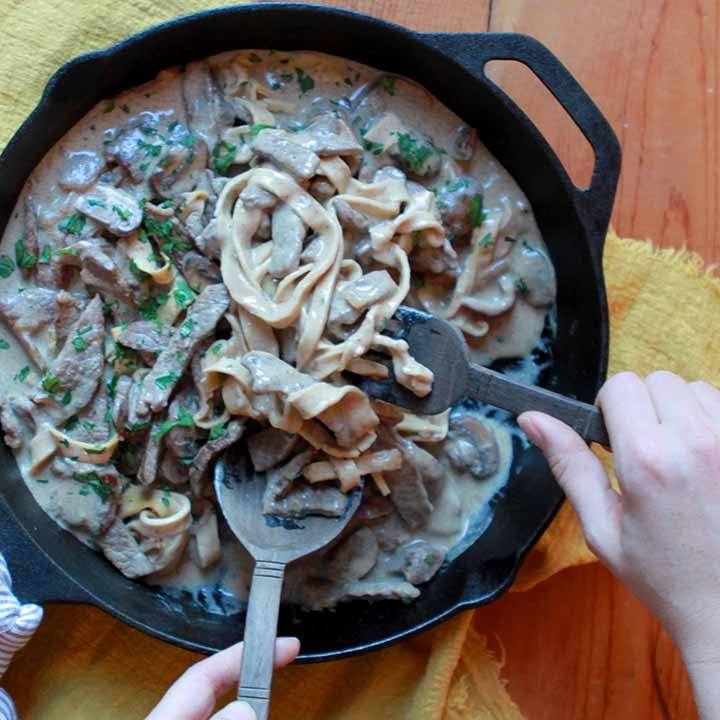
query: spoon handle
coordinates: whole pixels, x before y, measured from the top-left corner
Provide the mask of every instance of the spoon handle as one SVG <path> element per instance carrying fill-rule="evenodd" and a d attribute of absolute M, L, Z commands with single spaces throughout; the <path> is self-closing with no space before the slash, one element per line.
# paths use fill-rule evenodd
<path fill-rule="evenodd" d="M 601 411 L 597 407 L 536 386 L 530 386 L 499 373 L 476 365 L 471 365 L 468 380 L 467 394 L 483 402 L 518 415 L 526 411 L 533 410 L 543 412 L 566 423 L 585 439 L 610 447 L 610 441 Z"/>
<path fill-rule="evenodd" d="M 245 624 L 244 645 L 237 699 L 246 701 L 254 710 L 258 720 L 267 720 L 269 711 L 277 623 L 285 569 L 285 563 L 272 560 L 257 560 L 254 569 Z"/>

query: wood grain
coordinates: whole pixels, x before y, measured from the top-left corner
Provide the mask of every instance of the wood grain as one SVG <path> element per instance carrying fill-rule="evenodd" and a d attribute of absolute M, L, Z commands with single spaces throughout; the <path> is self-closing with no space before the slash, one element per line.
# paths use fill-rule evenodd
<path fill-rule="evenodd" d="M 610 0 L 576 3 L 559 0 L 442 0 L 352 0 L 327 4 L 348 7 L 418 29 L 451 31 L 510 30 L 531 33 L 551 48 L 581 82 L 613 124 L 623 146 L 624 162 L 613 221 L 619 232 L 669 246 L 689 246 L 714 263 L 720 261 L 720 151 L 719 147 L 720 11 L 713 0 Z M 687 719 L 695 716 L 689 684 L 675 647 L 648 611 L 600 566 L 569 569 L 527 593 L 507 595 L 496 603 L 477 612 L 475 623 L 504 650 L 506 676 L 512 695 L 530 720 Z M 18 661 L 5 678 L 22 708 L 32 708 L 31 717 L 40 719 L 51 698 L 62 698 L 67 708 L 81 707 L 88 674 L 107 691 L 106 718 L 122 717 L 122 689 L 115 687 L 114 676 L 132 672 L 133 649 L 155 643 L 108 617 L 100 624 L 98 610 L 51 606 L 33 644 L 66 648 L 73 659 L 62 687 L 55 687 L 57 658 L 46 657 L 31 665 Z M 552 106 L 539 96 L 529 77 L 494 68 L 493 75 L 533 117 L 573 172 L 586 175 L 593 158 Z M 140 661 L 134 692 L 146 708 L 196 656 L 178 651 L 169 665 Z M 127 650 L 126 668 L 118 654 L 105 658 L 105 642 Z M 89 634 L 82 619 L 104 632 Z"/>
<path fill-rule="evenodd" d="M 685 246 L 702 254 L 710 262 L 720 262 L 720 52 L 720 9 L 714 0 L 659 0 L 568 3 L 561 0 L 493 0 L 490 30 L 526 32 L 538 38 L 561 59 L 593 98 L 614 127 L 623 148 L 623 168 L 612 222 L 621 235 L 650 239 L 661 246 Z M 526 75 L 503 76 L 501 72 L 494 76 L 517 99 L 574 171 L 587 177 L 592 155 L 557 120 L 557 109 L 536 93 Z"/>

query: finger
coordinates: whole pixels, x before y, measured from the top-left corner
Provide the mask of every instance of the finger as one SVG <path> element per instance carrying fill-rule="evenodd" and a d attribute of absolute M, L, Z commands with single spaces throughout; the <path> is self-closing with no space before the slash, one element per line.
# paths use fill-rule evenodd
<path fill-rule="evenodd" d="M 707 415 L 712 421 L 718 425 L 718 429 L 720 432 L 720 391 L 711 384 L 704 381 L 691 382 L 689 386 L 691 390 Z"/>
<path fill-rule="evenodd" d="M 681 425 L 685 426 L 689 423 L 695 423 L 703 409 L 694 393 L 690 391 L 688 384 L 684 379 L 668 371 L 656 371 L 647 376 L 645 383 L 661 424 Z"/>
<path fill-rule="evenodd" d="M 586 540 L 591 550 L 610 566 L 618 568 L 620 558 L 620 498 L 612 488 L 608 477 L 599 459 L 592 453 L 579 435 L 559 420 L 539 412 L 526 412 L 518 418 L 520 426 L 528 436 L 543 452 L 555 477 L 575 509 L 582 525 Z"/>
<path fill-rule="evenodd" d="M 242 653 L 242 643 L 238 643 L 190 667 L 170 688 L 157 706 L 145 720 L 205 720 L 213 710 L 218 698 L 233 688 L 238 683 Z M 299 652 L 299 641 L 295 638 L 280 638 L 276 641 L 274 662 L 276 667 L 281 667 L 293 661 Z"/>
<path fill-rule="evenodd" d="M 234 701 L 213 715 L 209 720 L 256 720 L 256 715 L 254 711 L 248 703 L 244 701 Z"/>
<path fill-rule="evenodd" d="M 631 454 L 633 449 L 632 443 L 640 428 L 647 432 L 653 428 L 659 428 L 659 420 L 648 389 L 643 381 L 632 372 L 621 372 L 611 377 L 600 390 L 596 401 L 603 412 L 603 417 L 610 437 L 614 455 L 618 458 Z"/>

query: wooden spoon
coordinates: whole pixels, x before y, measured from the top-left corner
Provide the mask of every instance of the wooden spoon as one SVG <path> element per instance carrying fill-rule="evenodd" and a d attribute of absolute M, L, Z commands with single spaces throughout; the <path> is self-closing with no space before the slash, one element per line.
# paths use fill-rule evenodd
<path fill-rule="evenodd" d="M 586 440 L 597 442 L 609 447 L 610 443 L 601 412 L 598 407 L 534 386 L 530 386 L 499 373 L 470 362 L 467 345 L 460 331 L 450 323 L 437 317 L 415 309 L 402 306 L 394 315 L 384 333 L 391 337 L 404 340 L 408 343 L 411 356 L 434 373 L 432 391 L 422 399 L 396 382 L 391 367 L 389 380 L 375 380 L 365 377 L 353 376 L 353 382 L 370 396 L 408 409 L 420 414 L 437 414 L 447 409 L 464 398 L 472 398 L 517 415 L 529 410 L 541 411 L 565 422 Z M 383 356 L 372 357 L 379 360 Z"/>
<path fill-rule="evenodd" d="M 360 503 L 362 489 L 358 488 L 348 493 L 344 514 L 338 518 L 311 515 L 297 520 L 262 514 L 262 499 L 266 484 L 265 473 L 255 473 L 246 455 L 230 451 L 215 465 L 214 482 L 217 499 L 230 528 L 253 558 L 255 563 L 245 623 L 244 645 L 237 698 L 250 704 L 259 720 L 266 720 L 268 716 L 277 625 L 285 568 L 287 564 L 327 545 L 344 529 Z"/>

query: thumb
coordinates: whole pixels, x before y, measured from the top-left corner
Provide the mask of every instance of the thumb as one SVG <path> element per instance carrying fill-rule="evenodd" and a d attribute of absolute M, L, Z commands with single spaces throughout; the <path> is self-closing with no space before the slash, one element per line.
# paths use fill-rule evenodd
<path fill-rule="evenodd" d="M 559 420 L 539 412 L 525 412 L 518 419 L 518 423 L 531 441 L 541 449 L 555 477 L 573 506 L 579 518 L 587 544 L 594 553 L 609 566 L 617 568 L 620 560 L 620 527 L 621 499 L 612 487 L 602 464 L 576 432 Z"/>
<path fill-rule="evenodd" d="M 250 705 L 244 701 L 233 701 L 212 716 L 209 720 L 256 720 L 256 714 Z"/>

